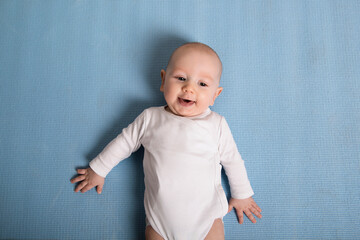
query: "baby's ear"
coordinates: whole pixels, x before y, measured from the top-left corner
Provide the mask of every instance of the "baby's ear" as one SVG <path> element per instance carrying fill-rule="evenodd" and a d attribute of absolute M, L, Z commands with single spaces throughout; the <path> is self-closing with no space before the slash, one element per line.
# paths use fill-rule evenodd
<path fill-rule="evenodd" d="M 216 90 L 213 100 L 211 105 L 212 107 L 214 103 L 216 98 L 219 96 L 223 89 L 222 87 L 218 87 Z"/>
<path fill-rule="evenodd" d="M 161 79 L 162 83 L 161 81 L 160 91 L 163 92 L 164 92 L 165 77 L 166 73 L 164 69 L 162 69 L 161 72 Z"/>

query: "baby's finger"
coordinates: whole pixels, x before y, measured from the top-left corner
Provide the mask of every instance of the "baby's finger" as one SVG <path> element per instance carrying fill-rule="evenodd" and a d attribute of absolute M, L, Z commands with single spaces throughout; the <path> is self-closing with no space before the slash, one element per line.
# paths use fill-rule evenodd
<path fill-rule="evenodd" d="M 88 182 L 84 181 L 82 182 L 75 188 L 75 192 L 78 192 L 82 190 L 87 184 L 87 183 Z"/>
<path fill-rule="evenodd" d="M 233 208 L 233 206 L 229 204 L 228 208 L 228 212 L 227 213 L 231 212 L 231 211 Z"/>
<path fill-rule="evenodd" d="M 245 213 L 246 215 L 252 223 L 256 223 L 256 219 L 255 218 L 251 213 L 249 210 L 245 210 Z"/>
<path fill-rule="evenodd" d="M 80 174 L 85 174 L 86 173 L 86 169 L 77 169 L 77 173 Z"/>
<path fill-rule="evenodd" d="M 236 209 L 236 211 L 238 218 L 239 223 L 242 224 L 244 221 L 243 211 L 241 210 Z"/>
<path fill-rule="evenodd" d="M 255 216 L 259 217 L 257 218 L 262 218 L 262 216 L 259 211 L 255 208 L 252 208 L 251 211 L 254 215 L 255 213 Z"/>
<path fill-rule="evenodd" d="M 86 176 L 83 175 L 79 176 L 75 178 L 71 179 L 71 183 L 74 183 L 82 181 L 86 178 L 84 177 Z"/>
<path fill-rule="evenodd" d="M 262 210 L 254 201 L 252 204 L 252 208 L 253 206 L 258 212 L 262 212 Z"/>
<path fill-rule="evenodd" d="M 98 187 L 97 185 L 97 193 L 100 194 L 101 194 L 103 189 L 103 185 L 99 185 Z"/>
<path fill-rule="evenodd" d="M 88 184 L 82 189 L 81 188 L 81 192 L 84 193 L 93 188 L 95 186 Z"/>

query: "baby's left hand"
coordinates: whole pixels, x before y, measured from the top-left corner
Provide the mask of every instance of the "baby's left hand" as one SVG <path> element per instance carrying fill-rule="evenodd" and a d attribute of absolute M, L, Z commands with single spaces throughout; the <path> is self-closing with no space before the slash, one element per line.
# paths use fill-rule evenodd
<path fill-rule="evenodd" d="M 229 202 L 229 206 L 228 213 L 235 207 L 236 211 L 240 225 L 241 224 L 245 221 L 244 220 L 243 213 L 245 213 L 248 218 L 249 218 L 251 222 L 256 223 L 256 220 L 252 213 L 259 218 L 262 218 L 262 215 L 260 213 L 262 210 L 260 208 L 253 199 L 252 197 L 245 199 L 237 199 L 231 198 Z"/>

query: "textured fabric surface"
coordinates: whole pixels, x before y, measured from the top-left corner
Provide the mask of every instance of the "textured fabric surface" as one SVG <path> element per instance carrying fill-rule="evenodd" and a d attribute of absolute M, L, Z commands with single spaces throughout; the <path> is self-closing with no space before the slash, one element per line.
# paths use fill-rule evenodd
<path fill-rule="evenodd" d="M 359 239 L 360 167 L 360 81 L 360 1 L 352 1 L 123 1 L 21 1 L 1 0 L 0 8 L 0 239 L 143 239 L 145 222 L 143 195 L 142 149 L 124 161 L 109 174 L 102 194 L 98 196 L 94 190 L 83 195 L 73 193 L 74 187 L 69 181 L 75 174 L 76 168 L 85 166 L 125 127 L 146 107 L 163 105 L 164 101 L 160 90 L 160 70 L 166 66 L 168 58 L 176 46 L 187 41 L 199 41 L 208 44 L 217 51 L 224 64 L 221 86 L 225 88 L 212 109 L 226 118 L 246 165 L 250 181 L 255 192 L 254 198 L 263 209 L 263 219 L 253 226 L 247 219 L 243 225 L 238 225 L 234 211 L 224 218 L 226 239 Z M 222 185 L 228 193 L 229 187 L 225 177 Z"/>

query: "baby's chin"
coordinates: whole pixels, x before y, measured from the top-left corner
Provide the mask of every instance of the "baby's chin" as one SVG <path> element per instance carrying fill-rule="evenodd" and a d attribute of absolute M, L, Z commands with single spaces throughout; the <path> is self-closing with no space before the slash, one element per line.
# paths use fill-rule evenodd
<path fill-rule="evenodd" d="M 165 110 L 175 115 L 182 117 L 194 117 L 198 116 L 202 114 L 206 111 L 206 109 L 203 111 L 200 110 L 194 111 L 195 110 L 191 111 L 190 109 L 186 111 L 187 110 L 181 110 L 171 109 L 168 105 L 167 107 L 166 105 Z"/>

